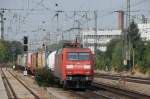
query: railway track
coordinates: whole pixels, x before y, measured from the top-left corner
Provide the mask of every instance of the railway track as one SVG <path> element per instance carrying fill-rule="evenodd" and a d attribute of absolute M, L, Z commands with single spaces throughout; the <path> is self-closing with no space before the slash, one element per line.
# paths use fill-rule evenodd
<path fill-rule="evenodd" d="M 124 94 L 117 93 L 110 90 L 108 90 L 99 86 L 95 85 L 97 86 L 93 85 L 91 87 L 84 91 L 79 91 L 81 90 L 77 91 L 72 91 L 72 93 L 76 94 L 76 95 L 81 97 L 81 99 L 134 99 L 132 98 L 131 97 Z"/>
<path fill-rule="evenodd" d="M 72 93 L 76 94 L 78 96 L 83 97 L 80 99 L 94 99 L 92 98 L 96 99 L 100 99 L 98 98 L 103 99 L 121 99 L 119 98 L 115 98 L 118 97 L 122 96 L 127 97 L 131 97 L 128 99 L 134 99 L 132 98 L 137 99 L 139 99 L 140 96 L 140 99 L 149 99 L 150 97 L 148 96 L 146 96 L 140 93 L 130 91 L 123 89 L 122 89 L 115 87 L 104 84 L 96 83 L 94 82 L 91 88 L 85 91 L 73 91 Z M 112 93 L 114 93 L 110 95 L 106 94 L 103 94 L 102 91 L 103 93 L 103 89 L 108 92 Z M 126 99 L 125 97 L 124 99 Z M 100 91 L 102 92 L 99 92 Z"/>
<path fill-rule="evenodd" d="M 122 95 L 129 97 L 132 99 L 150 99 L 150 95 L 143 94 L 139 92 L 135 91 L 132 91 L 127 89 L 121 88 L 107 84 L 98 82 L 93 82 L 92 86 L 99 88 L 102 88 L 111 92 L 115 93 L 119 95 L 119 94 Z"/>
<path fill-rule="evenodd" d="M 72 93 L 76 94 L 76 95 L 81 97 L 83 99 L 112 99 L 112 98 L 106 95 L 98 93 L 92 90 L 88 90 L 84 91 L 73 91 Z"/>
<path fill-rule="evenodd" d="M 127 81 L 127 82 L 131 82 L 136 83 L 146 84 L 150 85 L 150 78 L 142 78 L 136 77 L 124 76 L 114 75 L 104 74 L 100 74 L 96 73 L 95 76 L 96 77 L 104 78 L 107 79 L 116 80 L 123 79 Z"/>
<path fill-rule="evenodd" d="M 8 71 L 13 77 L 17 79 L 17 81 L 19 81 L 31 94 L 36 98 L 34 99 L 39 99 L 41 98 L 37 95 L 26 85 L 16 76 L 12 73 L 13 72 Z"/>
<path fill-rule="evenodd" d="M 73 94 L 74 94 L 73 97 L 77 96 L 77 99 L 78 99 L 78 98 L 80 99 L 93 99 L 94 98 L 94 99 L 99 99 L 100 98 L 100 99 L 112 99 L 111 97 L 107 96 L 107 95 L 101 94 L 97 92 L 92 88 L 89 89 L 89 90 L 86 90 L 86 91 L 73 91 L 73 90 L 69 90 L 69 92 L 71 92 Z M 81 98 L 79 98 L 80 96 Z M 74 96 L 74 95 L 76 95 Z M 32 79 L 32 78 L 31 78 Z"/>
<path fill-rule="evenodd" d="M 41 98 L 37 95 L 26 85 L 16 76 L 11 72 L 9 70 L 5 70 L 1 68 L 1 70 L 3 81 L 4 84 L 7 92 L 7 94 L 9 98 L 10 99 L 21 99 L 19 98 L 24 99 L 39 99 Z M 22 92 L 23 93 L 18 94 L 17 87 L 18 86 L 20 85 L 23 87 L 20 87 Z M 13 83 L 14 81 L 18 83 L 19 84 L 15 86 L 14 84 L 13 86 Z M 7 71 L 7 75 L 12 75 L 8 77 L 7 78 L 6 74 Z M 23 94 L 26 94 L 29 96 L 25 96 L 25 95 L 23 97 Z M 22 96 L 21 98 L 21 95 L 19 94 L 22 94 Z M 27 92 L 29 93 L 24 93 Z M 24 87 L 24 91 L 23 89 Z"/>
<path fill-rule="evenodd" d="M 120 88 L 113 86 L 101 83 L 94 82 L 92 85 L 92 87 L 85 91 L 73 91 L 72 93 L 76 94 L 76 95 L 81 97 L 81 99 L 122 99 L 120 98 L 115 98 L 118 97 L 122 96 L 126 97 L 130 97 L 129 98 L 130 99 L 150 99 L 150 96 L 142 94 L 141 93 L 129 90 Z M 4 81 L 3 82 L 7 84 L 4 84 L 7 89 L 5 90 L 8 90 L 7 95 L 8 93 L 9 97 L 11 97 L 10 99 L 13 97 L 13 99 L 18 99 L 18 97 L 14 89 L 7 78 L 3 70 L 2 68 L 1 70 L 2 76 Z M 34 96 L 34 99 L 41 99 L 31 90 L 30 89 L 30 88 L 23 83 L 16 74 L 12 73 L 13 72 L 8 70 L 6 71 L 10 74 L 20 83 Z M 104 93 L 103 95 L 103 91 L 106 91 L 114 94 L 108 95 L 110 94 L 106 94 Z M 128 98 L 124 98 L 124 99 L 128 99 Z"/>
<path fill-rule="evenodd" d="M 5 74 L 2 69 L 1 67 L 1 74 L 4 85 L 7 93 L 8 98 L 11 99 L 17 99 L 17 96 L 13 88 L 12 87 L 12 86 L 8 80 Z"/>
<path fill-rule="evenodd" d="M 109 95 L 103 94 L 102 94 L 98 92 L 91 90 L 87 90 L 84 92 L 79 92 L 81 91 L 75 92 L 76 94 L 84 99 L 112 99 L 112 97 L 107 96 Z"/>

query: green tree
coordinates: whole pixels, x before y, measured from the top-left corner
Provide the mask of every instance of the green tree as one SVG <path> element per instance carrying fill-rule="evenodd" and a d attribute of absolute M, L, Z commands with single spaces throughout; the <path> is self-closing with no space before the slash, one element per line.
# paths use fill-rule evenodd
<path fill-rule="evenodd" d="M 128 40 L 130 41 L 131 47 L 131 57 L 134 57 L 134 61 L 135 65 L 139 66 L 140 70 L 144 73 L 148 71 L 149 69 L 150 71 L 150 59 L 149 61 L 150 57 L 150 52 L 149 54 L 150 48 L 150 42 L 148 42 L 142 41 L 141 37 L 140 36 L 139 30 L 137 25 L 133 20 L 132 23 L 131 23 L 129 28 L 128 29 L 128 33 L 129 31 L 128 36 Z M 134 51 L 134 55 L 133 53 Z"/>
<path fill-rule="evenodd" d="M 15 61 L 17 56 L 17 55 L 22 53 L 22 48 L 23 48 L 21 43 L 16 41 L 8 41 L 0 40 L 0 62 L 4 62 L 13 61 L 12 58 L 13 56 Z"/>
<path fill-rule="evenodd" d="M 98 69 L 105 70 L 107 65 L 108 65 L 107 62 L 107 58 L 105 53 L 103 52 L 97 52 L 95 63 L 96 65 L 96 69 Z"/>
<path fill-rule="evenodd" d="M 134 69 L 134 66 L 133 65 L 137 64 L 137 62 L 139 59 L 139 57 L 134 57 L 140 55 L 138 53 L 141 51 L 137 49 L 141 46 L 142 42 L 139 31 L 139 30 L 137 25 L 134 21 L 133 19 L 129 27 L 128 28 L 128 36 L 127 34 L 128 43 L 130 47 L 129 52 L 130 50 L 131 55 L 130 53 L 131 60 L 130 60 L 128 65 L 130 69 L 131 68 Z"/>
<path fill-rule="evenodd" d="M 143 48 L 139 51 L 141 52 L 137 54 L 140 56 L 140 57 L 137 63 L 138 64 L 141 71 L 141 72 L 146 73 L 146 72 L 150 72 L 150 52 L 149 54 L 150 48 L 150 42 L 146 42 L 142 45 L 144 46 L 140 46 Z"/>
<path fill-rule="evenodd" d="M 108 43 L 107 48 L 106 55 L 111 61 L 112 59 L 112 51 L 114 50 L 111 50 L 115 48 L 114 47 L 118 41 L 119 43 L 120 41 L 120 39 L 113 39 L 113 41 L 112 39 L 110 43 Z"/>
<path fill-rule="evenodd" d="M 139 30 L 137 24 L 133 21 L 135 20 L 133 20 L 130 25 L 128 29 L 128 34 L 127 38 L 128 36 L 128 41 L 132 44 L 132 48 L 138 48 L 139 41 L 140 43 L 141 41 Z"/>
<path fill-rule="evenodd" d="M 5 42 L 2 40 L 0 40 L 0 61 L 1 63 L 6 61 L 6 57 L 8 52 L 7 51 L 7 47 L 5 46 Z"/>
<path fill-rule="evenodd" d="M 8 57 L 9 55 L 8 59 L 11 60 L 12 60 L 12 58 L 13 56 L 15 61 L 16 59 L 18 54 L 22 54 L 23 52 L 23 46 L 20 42 L 16 41 L 7 41 L 7 44 L 8 54 L 9 52 Z"/>
<path fill-rule="evenodd" d="M 107 46 L 107 51 L 105 52 L 98 52 L 96 56 L 97 56 L 96 59 L 96 68 L 98 69 L 107 70 L 105 69 L 109 70 L 114 69 L 119 71 L 120 69 L 121 71 L 120 66 L 122 66 L 122 48 L 123 44 L 121 39 L 115 39 L 111 41 Z"/>
<path fill-rule="evenodd" d="M 113 69 L 115 69 L 117 71 L 122 71 L 124 68 L 122 63 L 123 61 L 123 44 L 122 40 L 118 39 L 120 40 L 117 40 L 117 41 L 113 47 L 112 49 L 112 53 L 111 58 L 112 56 L 111 62 Z"/>

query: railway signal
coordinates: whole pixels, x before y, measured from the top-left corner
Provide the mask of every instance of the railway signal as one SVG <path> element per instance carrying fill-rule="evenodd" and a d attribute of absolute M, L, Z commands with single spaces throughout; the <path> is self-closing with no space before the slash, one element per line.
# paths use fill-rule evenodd
<path fill-rule="evenodd" d="M 23 45 L 24 51 L 28 51 L 28 45 L 24 45 L 24 47 Z"/>
<path fill-rule="evenodd" d="M 24 36 L 23 39 L 23 49 L 26 54 L 28 53 L 28 36 Z M 27 75 L 27 71 L 25 66 L 25 69 L 23 73 L 25 77 Z M 27 58 L 29 56 L 26 56 L 26 60 Z M 27 64 L 27 62 L 24 63 Z"/>
<path fill-rule="evenodd" d="M 23 41 L 23 48 L 25 52 L 28 51 L 28 37 L 26 36 L 24 36 Z"/>
<path fill-rule="evenodd" d="M 26 36 L 24 36 L 24 44 L 28 44 L 28 37 Z"/>

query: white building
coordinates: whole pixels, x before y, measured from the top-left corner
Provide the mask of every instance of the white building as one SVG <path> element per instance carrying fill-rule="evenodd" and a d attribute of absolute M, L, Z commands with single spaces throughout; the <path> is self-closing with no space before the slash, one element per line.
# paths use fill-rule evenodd
<path fill-rule="evenodd" d="M 143 24 L 138 24 L 139 31 L 141 35 L 142 40 L 146 41 L 150 40 L 150 23 L 146 23 L 148 24 L 145 23 Z"/>
<path fill-rule="evenodd" d="M 86 47 L 91 48 L 91 49 L 94 53 L 94 46 L 96 41 L 97 45 L 97 49 L 99 49 L 99 50 L 104 52 L 105 51 L 107 50 L 107 45 L 112 39 L 119 38 L 121 35 L 121 30 L 99 30 L 97 31 L 97 35 L 95 35 L 95 31 L 93 30 L 83 30 L 82 33 L 82 41 L 83 47 Z"/>
<path fill-rule="evenodd" d="M 94 44 L 96 41 L 97 45 L 97 49 L 99 49 L 99 50 L 104 52 L 105 51 L 107 50 L 107 44 L 113 39 L 121 37 L 122 32 L 120 31 L 122 30 L 98 30 L 97 33 L 96 37 L 95 35 L 95 31 L 91 29 L 86 29 L 88 30 L 83 30 L 81 31 L 82 35 L 81 38 L 82 36 L 82 41 L 83 47 L 87 47 L 92 49 L 93 53 L 94 52 L 94 48 L 95 44 Z M 141 38 L 145 41 L 146 41 L 150 40 L 150 23 L 146 23 L 148 24 L 138 24 L 139 32 L 141 34 Z"/>

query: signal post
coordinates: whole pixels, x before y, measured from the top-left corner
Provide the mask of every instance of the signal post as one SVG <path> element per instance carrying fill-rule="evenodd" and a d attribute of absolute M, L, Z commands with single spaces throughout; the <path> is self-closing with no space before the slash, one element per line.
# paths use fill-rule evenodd
<path fill-rule="evenodd" d="M 24 76 L 28 75 L 27 74 L 27 69 L 26 69 L 28 57 L 28 36 L 24 36 L 23 39 L 23 50 L 25 55 L 26 53 L 26 60 L 25 65 Z"/>

